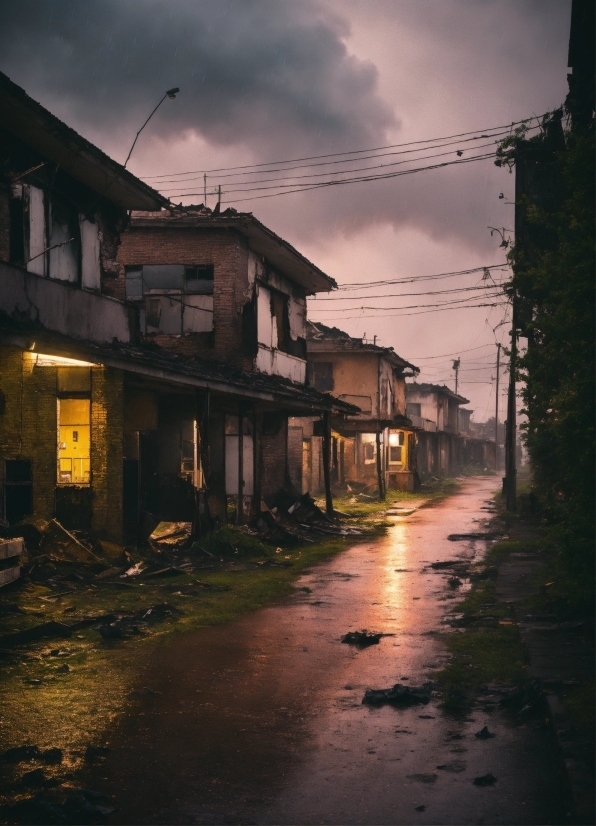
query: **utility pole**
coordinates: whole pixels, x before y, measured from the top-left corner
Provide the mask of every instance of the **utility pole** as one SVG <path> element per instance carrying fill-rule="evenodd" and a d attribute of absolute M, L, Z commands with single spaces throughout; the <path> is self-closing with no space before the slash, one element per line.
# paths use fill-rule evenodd
<path fill-rule="evenodd" d="M 516 512 L 516 385 L 517 341 L 517 305 L 515 294 L 512 299 L 511 355 L 510 360 L 510 371 L 507 404 L 506 438 L 505 447 L 505 483 L 506 505 L 508 511 Z"/>
<path fill-rule="evenodd" d="M 460 368 L 461 360 L 459 357 L 458 359 L 453 361 L 453 366 L 452 368 L 455 372 L 455 392 L 457 395 L 458 391 L 458 373 Z"/>
<path fill-rule="evenodd" d="M 501 343 L 498 341 L 497 346 L 496 381 L 496 392 L 495 415 L 495 470 L 498 470 L 498 425 L 499 403 L 500 356 Z"/>
<path fill-rule="evenodd" d="M 207 175 L 208 174 L 204 173 L 204 205 L 206 208 L 207 204 Z"/>
<path fill-rule="evenodd" d="M 221 204 L 221 185 L 218 185 L 218 203 Z"/>

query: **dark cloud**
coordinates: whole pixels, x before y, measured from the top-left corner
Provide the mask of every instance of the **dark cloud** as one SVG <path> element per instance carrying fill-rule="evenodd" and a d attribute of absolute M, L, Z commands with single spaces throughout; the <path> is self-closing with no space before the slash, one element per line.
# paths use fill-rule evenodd
<path fill-rule="evenodd" d="M 234 163 L 234 151 L 257 162 L 382 144 L 406 134 L 408 140 L 505 123 L 559 104 L 564 96 L 569 0 L 252 0 L 26 0 L 5 0 L 0 38 L 0 66 L 19 84 L 75 127 L 124 159 L 134 133 L 166 88 L 176 85 L 183 89 L 175 103 L 166 102 L 144 136 L 145 146 L 152 135 L 174 144 L 182 135 L 198 134 L 212 147 L 228 147 L 226 164 Z M 317 238 L 346 237 L 376 224 L 417 228 L 435 239 L 453 239 L 479 254 L 493 251 L 486 225 L 498 220 L 493 214 L 499 192 L 512 182 L 488 162 L 373 183 L 237 204 L 240 209 L 252 209 L 281 232 L 299 243 L 315 243 Z M 173 161 L 163 153 L 145 173 L 172 172 Z M 188 160 L 196 170 L 210 161 L 204 157 Z M 358 35 L 366 30 L 370 37 L 363 47 Z M 141 153 L 137 148 L 132 170 L 137 171 Z"/>
<path fill-rule="evenodd" d="M 185 130 L 196 131 L 213 143 L 259 145 L 261 152 L 283 147 L 285 151 L 379 143 L 387 127 L 396 125 L 391 109 L 376 95 L 377 71 L 374 65 L 349 56 L 342 40 L 348 33 L 347 23 L 309 0 L 297 3 L 272 0 L 179 0 L 169 3 L 158 0 L 27 0 L 5 5 L 0 40 L 2 64 L 15 81 L 43 93 L 44 98 L 62 98 L 60 109 L 71 108 L 79 121 L 96 124 L 99 119 L 107 130 L 138 123 L 168 87 L 179 86 L 184 90 L 174 106 L 152 123 L 153 134 L 176 135 Z"/>

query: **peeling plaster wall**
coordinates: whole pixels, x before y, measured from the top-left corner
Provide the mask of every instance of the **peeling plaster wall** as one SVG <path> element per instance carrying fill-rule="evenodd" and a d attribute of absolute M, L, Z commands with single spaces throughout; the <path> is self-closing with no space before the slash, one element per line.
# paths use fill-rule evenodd
<path fill-rule="evenodd" d="M 119 302 L 81 290 L 74 286 L 29 273 L 22 269 L 0 262 L 0 276 L 2 283 L 0 294 L 0 310 L 15 318 L 24 318 L 39 323 L 47 329 L 77 338 L 98 342 L 110 342 L 114 339 L 124 343 L 130 343 L 132 338 L 129 319 L 129 308 Z"/>

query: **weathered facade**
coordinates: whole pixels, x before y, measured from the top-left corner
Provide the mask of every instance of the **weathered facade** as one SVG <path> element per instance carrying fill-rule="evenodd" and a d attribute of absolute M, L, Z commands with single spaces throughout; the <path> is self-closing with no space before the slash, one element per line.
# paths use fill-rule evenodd
<path fill-rule="evenodd" d="M 247 233 L 238 232 L 222 223 L 198 247 L 182 243 L 166 218 L 156 237 L 150 222 L 143 255 L 131 252 L 136 227 L 127 234 L 121 259 L 116 254 L 133 209 L 158 217 L 165 200 L 36 103 L 4 76 L 0 76 L 1 140 L 4 163 L 0 185 L 0 455 L 2 462 L 1 517 L 12 523 L 31 513 L 116 541 L 146 536 L 160 519 L 192 521 L 197 531 L 228 520 L 230 504 L 239 523 L 290 483 L 288 467 L 288 414 L 322 416 L 352 408 L 304 385 L 306 367 L 302 308 L 306 292 L 332 288 L 333 282 L 288 245 L 249 216 Z M 255 231 L 261 241 L 247 239 Z"/>
<path fill-rule="evenodd" d="M 344 331 L 309 321 L 307 341 L 309 383 L 317 390 L 334 394 L 338 399 L 360 407 L 360 412 L 341 419 L 332 419 L 333 437 L 331 457 L 332 482 L 340 486 L 352 483 L 376 485 L 383 491 L 389 488 L 412 490 L 417 486 L 415 433 L 406 416 L 405 377 L 417 374 L 418 369 L 397 355 L 392 348 L 385 348 L 351 337 Z M 322 450 L 317 441 L 317 429 L 307 422 L 292 422 L 297 443 L 300 428 L 304 444 L 301 485 L 304 490 L 320 491 L 322 477 Z"/>
<path fill-rule="evenodd" d="M 460 406 L 470 401 L 443 385 L 411 382 L 406 385 L 407 405 L 407 415 L 416 429 L 418 442 L 418 469 L 422 478 L 433 475 L 439 477 L 456 476 L 464 467 L 471 466 L 492 469 L 495 463 L 494 452 L 494 443 L 486 439 L 478 439 L 473 436 L 470 429 L 471 411 Z"/>

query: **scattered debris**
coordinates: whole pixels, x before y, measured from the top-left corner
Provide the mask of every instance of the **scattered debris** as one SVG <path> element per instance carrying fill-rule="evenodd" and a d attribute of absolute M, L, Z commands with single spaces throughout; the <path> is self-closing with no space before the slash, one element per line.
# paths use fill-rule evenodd
<path fill-rule="evenodd" d="M 483 739 L 483 740 L 492 738 L 496 736 L 495 734 L 490 732 L 486 724 L 480 731 L 475 733 L 475 737 L 479 739 Z"/>
<path fill-rule="evenodd" d="M 141 562 L 136 563 L 122 574 L 120 578 L 139 576 L 143 572 L 144 564 L 141 560 Z"/>
<path fill-rule="evenodd" d="M 152 547 L 159 552 L 166 550 L 181 549 L 188 546 L 190 543 L 192 531 L 192 522 L 160 522 L 149 537 L 149 541 Z"/>
<path fill-rule="evenodd" d="M 503 533 L 489 532 L 470 532 L 472 533 L 452 534 L 448 535 L 447 539 L 450 541 L 461 541 L 473 539 L 495 540 L 504 538 Z"/>
<path fill-rule="evenodd" d="M 426 684 L 420 688 L 415 688 L 397 683 L 392 688 L 386 689 L 367 689 L 364 696 L 362 703 L 367 705 L 380 706 L 385 704 L 389 704 L 398 707 L 407 707 L 420 704 L 427 704 L 430 700 L 430 684 Z"/>
<path fill-rule="evenodd" d="M 497 783 L 497 778 L 490 773 L 485 774 L 485 775 L 477 777 L 472 781 L 474 785 L 481 787 L 493 786 L 496 781 Z"/>
<path fill-rule="evenodd" d="M 424 783 L 428 784 L 433 783 L 437 780 L 437 775 L 433 773 L 417 773 L 415 774 L 407 775 L 407 779 L 413 780 L 416 782 Z"/>
<path fill-rule="evenodd" d="M 89 745 L 85 752 L 84 758 L 86 762 L 96 762 L 106 757 L 111 751 L 110 747 L 102 746 L 95 746 Z"/>
<path fill-rule="evenodd" d="M 499 705 L 502 708 L 509 708 L 517 713 L 520 717 L 530 717 L 541 714 L 544 710 L 545 698 L 538 680 L 535 680 L 527 685 L 509 692 L 500 700 Z"/>
<path fill-rule="evenodd" d="M 426 806 L 424 805 L 420 805 L 416 807 L 415 806 L 415 811 L 422 812 L 423 812 L 426 810 Z"/>
<path fill-rule="evenodd" d="M 7 649 L 19 645 L 42 639 L 46 637 L 70 637 L 72 633 L 71 627 L 65 624 L 55 621 L 52 621 L 0 637 L 0 649 Z"/>
<path fill-rule="evenodd" d="M 440 765 L 436 767 L 438 770 L 442 770 L 447 772 L 456 773 L 462 773 L 466 768 L 466 763 L 458 760 L 454 760 L 454 761 Z"/>
<path fill-rule="evenodd" d="M 63 527 L 56 519 L 51 519 L 42 530 L 43 535 L 39 545 L 40 554 L 49 554 L 58 561 L 71 562 L 78 562 L 86 564 L 93 563 L 99 563 L 101 560 L 73 534 Z"/>
<path fill-rule="evenodd" d="M 454 589 L 459 587 L 463 584 L 461 579 L 458 579 L 460 578 L 454 576 L 449 578 L 448 581 L 449 586 Z"/>
<path fill-rule="evenodd" d="M 341 642 L 363 648 L 378 644 L 381 638 L 391 636 L 396 636 L 393 634 L 368 632 L 365 628 L 361 631 L 352 631 L 347 633 L 341 637 Z"/>

